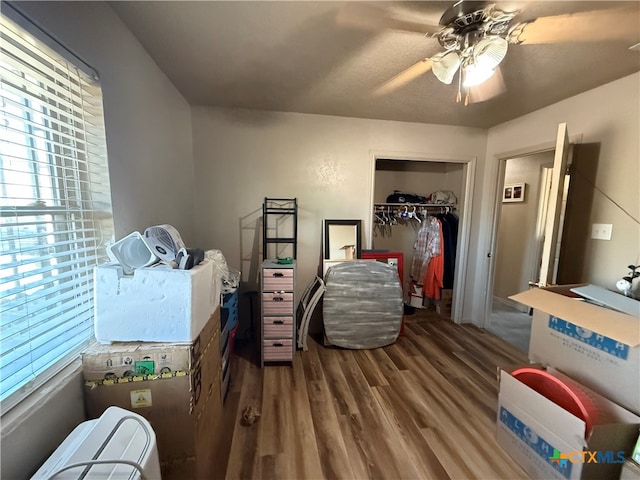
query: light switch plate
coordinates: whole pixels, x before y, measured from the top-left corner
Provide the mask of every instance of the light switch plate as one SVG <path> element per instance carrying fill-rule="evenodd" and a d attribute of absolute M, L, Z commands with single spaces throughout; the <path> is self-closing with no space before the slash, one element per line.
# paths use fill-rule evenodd
<path fill-rule="evenodd" d="M 612 224 L 597 224 L 593 223 L 592 228 L 591 239 L 607 240 L 611 240 L 612 234 Z"/>

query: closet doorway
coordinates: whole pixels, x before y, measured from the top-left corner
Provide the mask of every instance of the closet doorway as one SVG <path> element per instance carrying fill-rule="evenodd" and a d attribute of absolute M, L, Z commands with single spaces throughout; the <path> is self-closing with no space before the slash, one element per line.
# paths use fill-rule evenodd
<path fill-rule="evenodd" d="M 461 323 L 462 319 L 465 287 L 470 215 L 464 215 L 469 206 L 472 195 L 473 176 L 475 164 L 474 159 L 454 159 L 405 157 L 398 155 L 372 154 L 372 202 L 369 236 L 366 243 L 368 249 L 402 252 L 404 256 L 404 274 L 403 283 L 406 301 L 408 301 L 408 289 L 415 244 L 419 230 L 429 213 L 446 213 L 447 207 L 425 209 L 408 207 L 406 214 L 398 221 L 380 221 L 380 216 L 376 217 L 376 208 L 381 209 L 380 204 L 385 204 L 394 191 L 426 197 L 435 192 L 451 192 L 455 197 L 455 207 L 447 209 L 458 217 L 455 263 L 453 278 L 451 318 L 455 323 Z"/>

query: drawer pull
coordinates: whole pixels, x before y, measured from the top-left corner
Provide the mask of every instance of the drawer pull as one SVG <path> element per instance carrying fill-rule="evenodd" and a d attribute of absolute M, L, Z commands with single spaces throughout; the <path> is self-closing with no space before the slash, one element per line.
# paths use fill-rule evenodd
<path fill-rule="evenodd" d="M 284 324 L 284 321 L 282 320 L 275 320 L 274 319 L 273 324 L 281 325 Z"/>
<path fill-rule="evenodd" d="M 284 300 L 284 298 L 282 297 L 273 297 L 272 300 L 274 302 L 283 302 Z"/>
<path fill-rule="evenodd" d="M 277 273 L 273 273 L 273 277 L 279 278 L 284 277 L 284 274 L 280 272 L 275 272 Z"/>
<path fill-rule="evenodd" d="M 284 345 L 284 344 L 280 342 L 277 342 L 272 344 L 274 347 L 283 347 Z"/>

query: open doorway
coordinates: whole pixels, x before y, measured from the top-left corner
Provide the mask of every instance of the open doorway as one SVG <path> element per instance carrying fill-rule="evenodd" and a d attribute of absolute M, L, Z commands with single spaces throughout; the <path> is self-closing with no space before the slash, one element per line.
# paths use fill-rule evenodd
<path fill-rule="evenodd" d="M 494 277 L 489 322 L 486 328 L 493 333 L 510 342 L 524 352 L 528 351 L 531 321 L 528 307 L 508 298 L 529 288 L 530 282 L 538 282 L 546 216 L 548 209 L 550 189 L 550 171 L 553 166 L 554 150 L 549 150 L 533 154 L 511 158 L 504 160 L 504 179 L 501 185 L 502 198 L 498 210 L 496 245 L 494 251 Z M 514 188 L 518 188 L 518 195 L 515 194 Z"/>
<path fill-rule="evenodd" d="M 559 124 L 555 147 L 540 148 L 533 152 L 505 157 L 499 162 L 498 188 L 500 193 L 496 197 L 494 232 L 491 251 L 492 260 L 488 280 L 489 286 L 484 327 L 527 353 L 530 333 L 530 312 L 527 307 L 509 299 L 511 295 L 528 289 L 556 284 L 583 283 L 584 252 L 588 241 L 589 222 L 594 192 L 594 183 L 599 154 L 599 144 L 580 144 L 580 136 L 574 138 L 570 146 L 566 124 Z M 522 187 L 522 198 L 513 201 L 513 184 Z"/>

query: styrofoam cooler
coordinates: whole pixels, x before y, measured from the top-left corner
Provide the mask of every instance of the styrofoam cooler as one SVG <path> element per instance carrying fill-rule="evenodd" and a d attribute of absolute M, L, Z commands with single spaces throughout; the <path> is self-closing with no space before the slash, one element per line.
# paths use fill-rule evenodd
<path fill-rule="evenodd" d="M 100 265 L 94 269 L 94 322 L 96 339 L 102 343 L 138 341 L 147 342 L 191 342 L 196 338 L 220 302 L 220 283 L 213 278 L 213 264 L 209 259 L 189 270 L 180 270 L 161 265 L 136 269 L 132 275 L 125 275 L 121 266 L 116 264 Z"/>
<path fill-rule="evenodd" d="M 42 480 L 51 478 L 62 479 L 98 478 L 159 479 L 161 474 L 155 434 L 148 421 L 139 414 L 114 406 L 109 408 L 97 419 L 83 422 L 74 429 L 40 468 L 31 480 Z"/>

